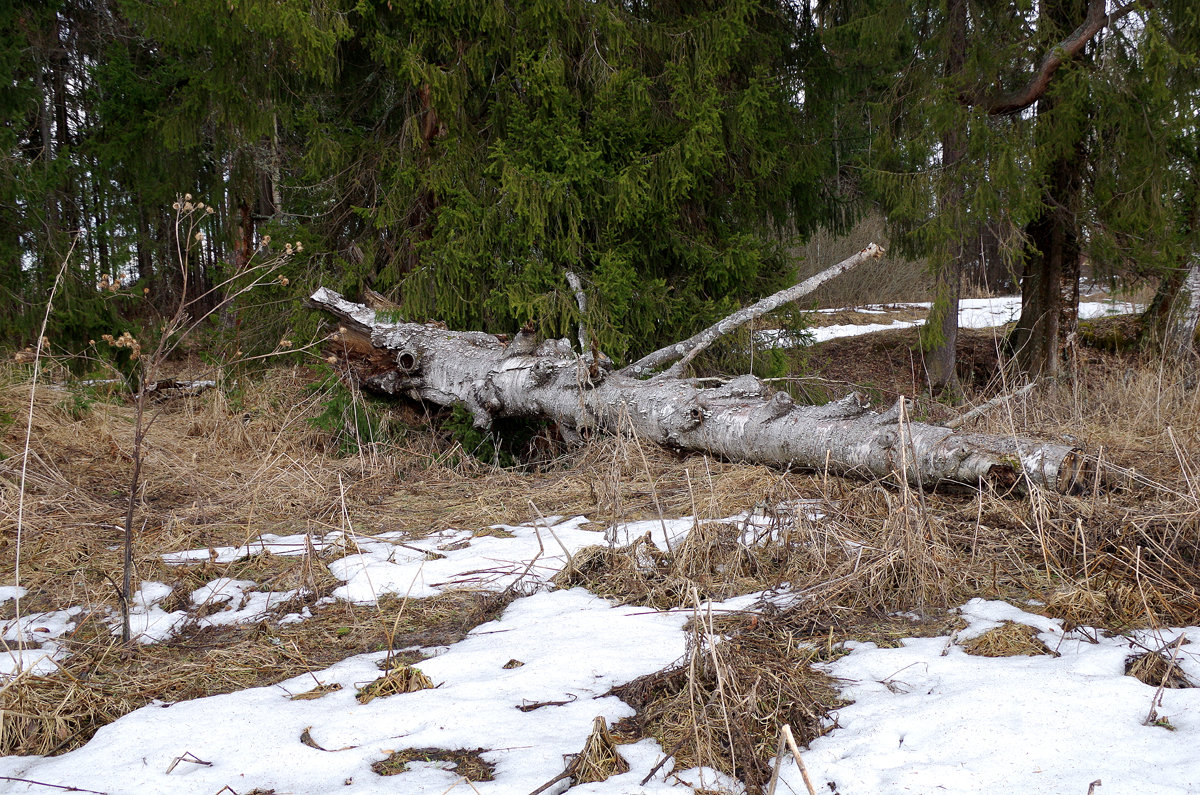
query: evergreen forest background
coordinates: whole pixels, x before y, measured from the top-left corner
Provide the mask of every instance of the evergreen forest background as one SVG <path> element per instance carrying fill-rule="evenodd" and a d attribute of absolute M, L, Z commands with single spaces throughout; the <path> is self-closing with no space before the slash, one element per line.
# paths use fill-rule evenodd
<path fill-rule="evenodd" d="M 397 303 L 405 319 L 442 321 L 452 328 L 511 332 L 532 318 L 542 334 L 567 337 L 581 319 L 613 359 L 629 361 L 796 280 L 795 247 L 818 231 L 837 234 L 871 213 L 886 217 L 895 254 L 927 260 L 937 293 L 932 319 L 921 333 L 934 388 L 953 388 L 954 307 L 963 289 L 1021 289 L 1026 310 L 1012 337 L 1027 372 L 1056 371 L 1084 269 L 1119 285 L 1152 284 L 1166 306 L 1200 247 L 1200 5 L 1191 0 L 1019 0 L 999 3 L 970 0 L 441 0 L 34 0 L 0 6 L 0 339 L 19 348 L 36 340 L 47 300 L 65 261 L 48 333 L 52 350 L 70 355 L 106 334 L 140 333 L 187 299 L 246 355 L 278 349 L 279 340 L 313 333 L 317 320 L 302 301 L 320 283 L 354 296 L 369 287 Z M 270 288 L 239 292 L 239 273 L 285 244 L 300 243 Z M 583 319 L 566 273 L 580 276 L 589 299 Z M 176 221 L 203 202 L 200 236 Z"/>

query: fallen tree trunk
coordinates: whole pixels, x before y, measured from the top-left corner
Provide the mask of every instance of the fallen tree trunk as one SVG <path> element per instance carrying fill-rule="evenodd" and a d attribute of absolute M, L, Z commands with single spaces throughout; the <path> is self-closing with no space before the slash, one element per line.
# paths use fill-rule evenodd
<path fill-rule="evenodd" d="M 701 388 L 695 381 L 666 376 L 642 380 L 609 369 L 606 358 L 575 354 L 569 340 L 546 340 L 536 347 L 526 343 L 524 332 L 507 345 L 494 335 L 478 332 L 454 332 L 435 325 L 380 322 L 372 310 L 323 287 L 311 296 L 311 303 L 342 320 L 333 351 L 355 380 L 368 390 L 446 406 L 461 405 L 469 409 L 478 428 L 488 428 L 494 419 L 519 417 L 552 420 L 569 440 L 595 432 L 635 432 L 639 437 L 678 449 L 701 451 L 732 460 L 877 478 L 899 477 L 916 486 L 958 484 L 976 487 L 988 484 L 1004 489 L 1029 485 L 1064 492 L 1077 487 L 1085 476 L 1084 456 L 1072 446 L 1001 436 L 957 433 L 948 428 L 909 421 L 903 400 L 887 412 L 875 413 L 858 394 L 823 406 L 796 406 L 786 392 L 773 393 L 754 376 L 743 376 L 717 388 Z"/>

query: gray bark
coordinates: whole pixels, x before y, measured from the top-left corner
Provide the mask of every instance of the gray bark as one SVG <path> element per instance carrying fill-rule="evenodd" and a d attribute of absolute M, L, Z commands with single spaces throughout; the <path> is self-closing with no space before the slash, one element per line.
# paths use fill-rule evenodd
<path fill-rule="evenodd" d="M 1190 360 L 1195 353 L 1194 343 L 1198 324 L 1200 324 L 1200 253 L 1193 256 L 1190 269 L 1173 302 L 1165 347 L 1168 353 L 1181 360 Z"/>
<path fill-rule="evenodd" d="M 366 389 L 446 406 L 463 405 L 472 413 L 476 427 L 487 428 L 497 418 L 542 418 L 555 422 L 568 438 L 591 432 L 628 432 L 673 448 L 706 452 L 726 459 L 876 478 L 903 477 L 914 485 L 960 484 L 976 487 L 989 483 L 1001 488 L 1026 485 L 1069 491 L 1085 476 L 1083 455 L 1071 446 L 1008 437 L 960 434 L 943 427 L 908 421 L 902 403 L 881 414 L 870 410 L 857 394 L 823 406 L 796 406 L 785 392 L 772 393 L 757 378 L 745 375 L 717 388 L 703 389 L 691 380 L 667 377 L 643 380 L 609 370 L 589 354 L 577 355 L 568 340 L 545 340 L 532 352 L 515 352 L 493 335 L 479 332 L 455 332 L 431 325 L 380 322 L 371 310 L 322 287 L 311 298 L 311 303 L 343 321 L 332 347 L 354 378 Z"/>
<path fill-rule="evenodd" d="M 584 318 L 587 312 L 587 299 L 581 279 L 575 272 L 568 269 L 565 273 L 566 279 L 574 294 L 580 314 L 580 321 L 578 325 L 578 334 L 579 348 L 582 352 L 588 349 L 588 336 Z"/>

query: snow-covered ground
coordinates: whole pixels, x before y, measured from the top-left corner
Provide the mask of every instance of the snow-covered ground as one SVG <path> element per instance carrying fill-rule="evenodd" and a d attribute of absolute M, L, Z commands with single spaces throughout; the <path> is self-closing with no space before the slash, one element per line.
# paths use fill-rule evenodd
<path fill-rule="evenodd" d="M 174 704 L 152 703 L 101 729 L 87 746 L 58 757 L 0 757 L 0 792 L 78 791 L 116 793 L 372 793 L 529 793 L 562 772 L 565 756 L 580 751 L 597 715 L 613 722 L 634 712 L 609 690 L 678 661 L 685 652 L 684 614 L 617 606 L 582 589 L 555 590 L 549 582 L 571 556 L 589 544 L 626 544 L 648 533 L 662 550 L 680 544 L 696 523 L 690 518 L 599 527 L 582 517 L 548 517 L 532 525 L 497 525 L 483 533 L 450 528 L 415 541 L 395 532 L 371 537 L 338 531 L 319 537 L 267 535 L 241 547 L 177 551 L 163 556 L 166 564 L 226 563 L 251 555 L 322 554 L 343 584 L 324 600 L 371 604 L 387 593 L 426 598 L 453 589 L 501 590 L 517 583 L 532 592 L 452 646 L 421 649 L 419 668 L 437 687 L 358 702 L 357 689 L 381 677 L 384 653 L 364 654 L 275 685 Z M 1113 636 L 1046 618 L 1006 603 L 976 599 L 960 608 L 968 627 L 949 637 L 908 639 L 898 649 L 850 642 L 849 653 L 826 666 L 852 702 L 832 716 L 831 731 L 814 742 L 803 758 L 818 792 L 848 795 L 891 793 L 1088 793 L 1200 793 L 1200 688 L 1156 690 L 1124 674 L 1125 660 L 1140 650 L 1200 636 L 1198 627 Z M 218 578 L 191 593 L 192 611 L 162 609 L 171 587 L 144 581 L 135 600 L 132 627 L 140 642 L 157 643 L 187 628 L 258 621 L 303 622 L 312 616 L 308 608 L 281 616 L 279 608 L 301 592 L 262 592 L 253 581 Z M 632 769 L 603 782 L 572 787 L 571 793 L 605 795 L 740 791 L 736 782 L 708 769 L 675 770 L 670 760 L 642 785 L 664 752 L 652 739 L 618 748 Z M 0 680 L 22 669 L 51 672 L 65 653 L 59 638 L 73 629 L 83 607 L 29 615 L 0 627 L 7 644 L 24 648 L 0 655 Z M 370 768 L 395 751 L 413 748 L 476 749 L 496 768 L 494 781 L 467 782 L 438 761 L 412 762 L 404 774 L 382 777 Z M 1052 655 L 992 658 L 968 655 L 961 644 L 1005 620 L 1034 627 Z M 963 300 L 961 326 L 980 329 L 1013 321 L 1019 311 L 1019 298 Z M 815 328 L 816 341 L 921 323 L 917 321 Z M 1135 312 L 1132 304 L 1082 302 L 1081 318 Z M 779 793 L 806 792 L 791 758 L 783 766 Z M 1179 645 L 1179 668 L 1200 681 L 1200 653 Z M 743 524 L 743 542 L 752 543 L 766 528 L 749 514 L 724 520 Z M 712 608 L 750 610 L 764 595 L 748 593 Z M 827 505 L 799 499 L 792 509 L 817 522 Z M 25 595 L 20 588 L 0 586 L 0 602 Z M 857 312 L 885 316 L 892 307 L 863 307 Z M 292 699 L 319 687 L 326 692 L 318 698 Z M 1153 701 L 1159 722 L 1146 725 Z M 787 591 L 769 597 L 786 604 Z"/>
<path fill-rule="evenodd" d="M 759 343 L 773 347 L 785 347 L 796 344 L 814 344 L 832 339 L 924 325 L 925 319 L 910 320 L 892 320 L 886 323 L 822 325 L 806 331 L 804 339 L 797 341 L 778 331 L 766 330 L 758 332 Z M 1021 300 L 1019 296 L 1004 296 L 984 299 L 964 299 L 960 301 L 959 324 L 961 328 L 992 328 L 1016 321 L 1020 314 Z M 1080 301 L 1079 316 L 1083 320 L 1135 313 L 1139 307 L 1129 302 L 1113 300 Z M 854 308 L 855 312 L 862 314 L 877 314 L 884 318 L 890 313 L 900 310 L 928 310 L 931 305 L 927 303 L 876 305 Z M 847 309 L 818 310 L 818 314 L 838 314 Z"/>
<path fill-rule="evenodd" d="M 416 665 L 437 687 L 358 703 L 356 689 L 382 676 L 383 652 L 356 656 L 325 669 L 271 686 L 173 704 L 150 704 L 101 729 L 87 746 L 56 758 L 0 757 L 0 792 L 47 791 L 46 784 L 110 793 L 196 793 L 268 791 L 279 793 L 529 793 L 562 772 L 566 755 L 580 751 L 597 715 L 614 722 L 634 711 L 607 691 L 677 661 L 685 652 L 684 614 L 616 606 L 582 589 L 554 590 L 547 582 L 581 547 L 607 541 L 623 544 L 648 532 L 660 547 L 680 542 L 695 523 L 689 518 L 598 528 L 582 517 L 550 517 L 533 525 L 497 525 L 489 535 L 450 529 L 417 541 L 336 534 L 303 543 L 305 547 L 343 550 L 329 568 L 345 582 L 333 597 L 367 604 L 385 593 L 432 595 L 453 587 L 500 589 L 521 579 L 537 593 L 514 601 L 497 620 L 478 626 L 459 644 L 420 650 L 430 656 Z M 1092 781 L 1101 781 L 1099 794 L 1200 792 L 1200 689 L 1166 690 L 1156 710 L 1164 725 L 1143 725 L 1156 690 L 1124 674 L 1125 658 L 1143 648 L 1161 648 L 1182 633 L 1197 638 L 1200 628 L 1175 629 L 1124 637 L 1073 628 L 999 601 L 975 599 L 960 609 L 969 626 L 952 637 L 908 639 L 899 649 L 851 642 L 849 654 L 827 665 L 853 703 L 837 711 L 833 730 L 813 743 L 803 758 L 818 790 L 842 795 L 890 793 L 1086 793 Z M 737 791 L 736 783 L 707 769 L 675 770 L 671 761 L 641 785 L 664 751 L 651 739 L 618 748 L 632 769 L 604 782 L 573 787 L 572 794 L 688 793 L 699 787 Z M 255 621 L 289 595 L 257 593 L 248 581 L 218 580 L 192 593 L 212 623 Z M 398 749 L 476 749 L 496 767 L 494 781 L 467 783 L 438 762 L 415 762 L 399 776 L 378 776 L 370 767 Z M 991 658 L 966 655 L 961 643 L 1004 621 L 1030 625 L 1056 656 Z M 179 628 L 185 619 L 148 621 L 170 589 L 144 582 L 139 602 L 150 642 Z M 806 791 L 791 760 L 784 765 L 779 793 Z M 1178 663 L 1185 673 L 1200 679 L 1200 655 L 1182 644 Z M 165 556 L 175 564 L 227 554 L 228 549 Z M 750 514 L 727 520 L 744 523 L 746 541 L 762 529 Z M 715 607 L 746 609 L 755 599 L 744 597 Z M 317 699 L 291 699 L 319 686 L 330 691 Z M 286 553 L 282 543 L 257 554 Z"/>

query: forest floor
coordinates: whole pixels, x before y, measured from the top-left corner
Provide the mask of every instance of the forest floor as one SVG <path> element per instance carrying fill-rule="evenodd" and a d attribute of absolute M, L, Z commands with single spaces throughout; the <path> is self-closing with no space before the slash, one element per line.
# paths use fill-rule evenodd
<path fill-rule="evenodd" d="M 538 465 L 503 470 L 478 462 L 446 431 L 430 430 L 415 409 L 361 401 L 315 365 L 224 375 L 216 390 L 158 406 L 148 435 L 135 515 L 135 646 L 126 649 L 114 638 L 123 528 L 132 470 L 132 410 L 120 396 L 79 384 L 51 366 L 33 399 L 29 458 L 24 457 L 30 368 L 13 365 L 0 375 L 0 573 L 0 613 L 7 652 L 0 653 L 0 791 L 34 791 L 46 785 L 109 792 L 471 792 L 529 792 L 570 768 L 550 792 L 767 791 L 785 723 L 794 733 L 819 792 L 1085 792 L 1096 778 L 1110 792 L 1185 792 L 1200 785 L 1188 755 L 1200 736 L 1200 702 L 1186 686 L 1200 668 L 1185 636 L 1200 634 L 1200 392 L 1189 378 L 1153 359 L 1083 345 L 1066 378 L 971 419 L 966 428 L 1070 442 L 1094 455 L 1107 475 L 1084 494 L 920 493 L 905 487 L 682 456 L 630 439 L 600 439 L 570 452 L 537 433 Z M 858 388 L 885 405 L 901 393 L 916 398 L 919 417 L 941 422 L 1009 389 L 997 372 L 996 331 L 964 330 L 960 342 L 968 405 L 950 408 L 918 394 L 911 327 L 796 349 L 793 381 L 824 400 Z M 1112 340 L 1126 320 L 1096 321 L 1084 340 Z M 778 792 L 806 791 L 795 763 L 788 758 Z M 370 443 L 361 442 L 364 416 L 373 420 Z"/>

